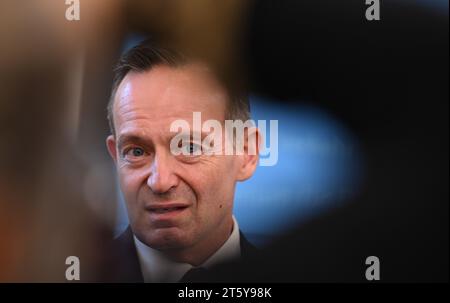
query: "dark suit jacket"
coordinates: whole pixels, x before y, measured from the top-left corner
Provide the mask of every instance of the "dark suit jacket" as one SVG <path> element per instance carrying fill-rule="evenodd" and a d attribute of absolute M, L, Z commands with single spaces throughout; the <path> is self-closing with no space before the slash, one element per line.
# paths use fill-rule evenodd
<path fill-rule="evenodd" d="M 109 272 L 107 280 L 114 282 L 125 282 L 140 283 L 144 282 L 140 266 L 131 228 L 129 227 L 116 239 L 114 241 L 112 248 Z M 240 260 L 244 261 L 249 259 L 255 254 L 257 250 L 245 237 L 240 230 L 240 240 L 241 256 Z"/>

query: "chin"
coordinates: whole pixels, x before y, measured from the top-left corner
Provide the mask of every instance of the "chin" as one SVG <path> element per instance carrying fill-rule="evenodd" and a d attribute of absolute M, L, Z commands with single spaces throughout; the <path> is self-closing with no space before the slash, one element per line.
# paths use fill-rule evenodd
<path fill-rule="evenodd" d="M 144 236 L 145 241 L 144 243 L 151 247 L 155 249 L 161 250 L 174 249 L 180 249 L 188 247 L 192 245 L 191 240 L 184 232 L 176 228 L 160 228 L 162 229 L 155 230 Z"/>

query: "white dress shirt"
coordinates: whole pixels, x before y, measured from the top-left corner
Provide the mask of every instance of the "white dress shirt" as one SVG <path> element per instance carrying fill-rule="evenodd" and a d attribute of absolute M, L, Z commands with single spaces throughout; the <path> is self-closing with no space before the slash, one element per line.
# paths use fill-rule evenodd
<path fill-rule="evenodd" d="M 176 282 L 180 280 L 186 272 L 190 270 L 193 266 L 187 263 L 180 263 L 172 261 L 159 251 L 148 246 L 134 236 L 134 240 L 142 274 L 143 274 L 144 282 Z M 224 261 L 239 258 L 241 253 L 239 227 L 237 221 L 233 215 L 233 230 L 229 237 L 221 247 L 202 264 L 198 267 L 208 268 Z"/>

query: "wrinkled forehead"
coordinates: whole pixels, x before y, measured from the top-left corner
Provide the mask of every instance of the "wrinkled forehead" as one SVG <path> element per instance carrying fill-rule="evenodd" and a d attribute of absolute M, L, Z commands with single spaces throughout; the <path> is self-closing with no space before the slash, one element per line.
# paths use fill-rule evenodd
<path fill-rule="evenodd" d="M 224 88 L 204 65 L 196 63 L 178 67 L 172 67 L 161 65 L 153 67 L 151 70 L 143 72 L 131 72 L 127 74 L 120 84 L 115 95 L 113 110 L 116 129 L 120 128 L 122 124 L 136 120 L 147 120 L 154 123 L 167 123 L 171 120 L 182 119 L 192 122 L 193 112 L 202 112 L 202 120 L 212 119 L 223 121 L 225 117 L 228 96 Z"/>

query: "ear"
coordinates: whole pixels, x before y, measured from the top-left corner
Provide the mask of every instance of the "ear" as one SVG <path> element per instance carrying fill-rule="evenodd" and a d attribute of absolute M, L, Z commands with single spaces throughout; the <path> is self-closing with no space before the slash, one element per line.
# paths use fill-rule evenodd
<path fill-rule="evenodd" d="M 108 151 L 111 157 L 114 161 L 116 164 L 117 162 L 117 158 L 116 143 L 115 138 L 113 135 L 109 135 L 106 140 L 106 143 Z"/>
<path fill-rule="evenodd" d="M 244 154 L 242 157 L 243 160 L 239 168 L 237 179 L 239 181 L 244 181 L 250 178 L 253 174 L 258 164 L 259 160 L 259 152 L 260 148 L 259 145 L 261 141 L 260 134 L 259 130 L 255 127 L 247 129 L 245 136 L 244 147 Z"/>

